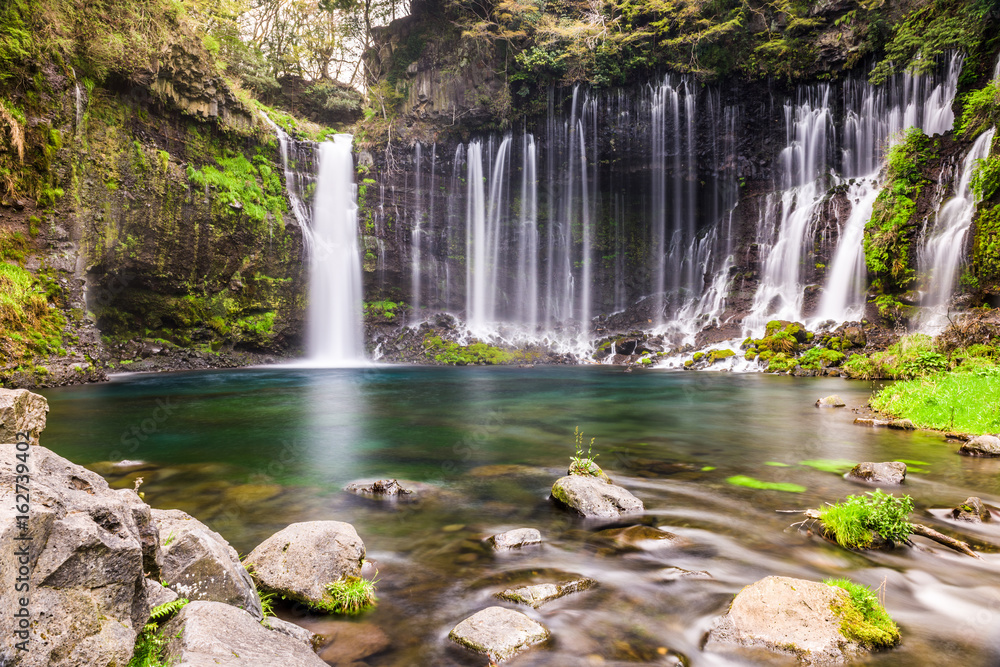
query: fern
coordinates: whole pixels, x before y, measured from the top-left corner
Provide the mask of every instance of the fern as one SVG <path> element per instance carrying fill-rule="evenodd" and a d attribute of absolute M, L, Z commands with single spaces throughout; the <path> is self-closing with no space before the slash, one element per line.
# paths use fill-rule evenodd
<path fill-rule="evenodd" d="M 177 612 L 187 604 L 189 600 L 185 598 L 180 598 L 157 606 L 152 609 L 150 613 L 150 620 L 156 622 L 161 621 L 171 616 Z"/>

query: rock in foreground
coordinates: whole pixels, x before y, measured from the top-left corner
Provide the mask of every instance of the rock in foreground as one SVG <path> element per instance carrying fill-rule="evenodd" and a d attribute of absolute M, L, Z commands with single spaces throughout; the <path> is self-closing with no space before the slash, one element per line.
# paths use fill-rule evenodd
<path fill-rule="evenodd" d="M 990 457 L 1000 457 L 1000 438 L 992 435 L 981 435 L 968 441 L 961 446 L 959 453 L 967 456 Z"/>
<path fill-rule="evenodd" d="M 23 389 L 6 389 L 0 388 L 0 443 L 14 443 L 18 442 L 17 433 L 28 433 L 30 445 L 38 445 L 40 432 L 46 427 L 46 415 L 49 409 L 47 400 L 42 396 Z"/>
<path fill-rule="evenodd" d="M 905 463 L 897 462 L 863 462 L 858 464 L 844 476 L 848 479 L 875 484 L 896 485 L 902 484 L 906 478 L 907 467 Z"/>
<path fill-rule="evenodd" d="M 574 510 L 585 517 L 612 518 L 627 514 L 639 513 L 645 510 L 642 501 L 620 486 L 602 481 L 595 477 L 576 475 L 568 475 L 557 480 L 552 487 L 551 495 L 558 502 Z"/>
<path fill-rule="evenodd" d="M 30 447 L 27 453 L 31 472 L 29 521 L 19 523 L 15 487 L 19 452 L 15 444 L 0 444 L 0 563 L 0 664 L 9 667 L 75 667 L 79 665 L 126 665 L 131 657 L 137 632 L 144 626 L 149 614 L 143 563 L 156 567 L 156 541 L 148 533 L 151 525 L 148 508 L 132 490 L 113 491 L 102 477 L 39 446 Z M 30 628 L 21 629 L 15 616 L 20 607 L 16 587 L 18 550 L 30 546 L 22 564 L 30 573 Z M 14 643 L 27 640 L 30 651 L 16 651 Z M 23 534 L 30 542 L 17 540 Z"/>
<path fill-rule="evenodd" d="M 222 602 L 246 610 L 257 620 L 263 619 L 260 599 L 250 576 L 240 561 L 237 553 L 219 534 L 181 510 L 152 510 L 152 516 L 159 530 L 162 559 L 162 575 L 168 586 L 180 596 L 193 601 L 201 600 Z"/>
<path fill-rule="evenodd" d="M 186 667 L 317 667 L 326 667 L 326 663 L 321 659 L 302 641 L 289 636 L 283 632 L 268 629 L 244 611 L 232 606 L 216 602 L 200 601 L 188 603 L 163 629 L 163 634 L 168 640 L 166 651 L 168 664 L 177 664 Z"/>
<path fill-rule="evenodd" d="M 494 606 L 480 611 L 458 624 L 449 634 L 449 638 L 468 649 L 488 656 L 491 661 L 499 662 L 509 659 L 533 645 L 546 640 L 549 636 L 549 630 L 522 613 L 502 607 Z"/>
<path fill-rule="evenodd" d="M 495 551 L 505 551 L 538 545 L 541 543 L 541 534 L 537 529 L 529 528 L 520 528 L 490 536 L 485 540 L 492 546 Z"/>
<path fill-rule="evenodd" d="M 841 610 L 850 603 L 850 598 L 844 589 L 817 582 L 783 577 L 771 576 L 744 588 L 735 598 L 727 614 L 720 619 L 708 635 L 706 649 L 717 651 L 736 650 L 740 647 L 793 655 L 803 664 L 833 664 L 842 663 L 868 652 L 858 642 L 843 636 Z"/>
<path fill-rule="evenodd" d="M 323 607 L 328 599 L 326 585 L 342 577 L 359 577 L 365 553 L 364 544 L 351 524 L 335 521 L 312 521 L 292 524 L 270 537 L 253 550 L 246 559 L 246 565 L 256 580 L 264 587 L 292 599 L 317 607 Z"/>
<path fill-rule="evenodd" d="M 825 408 L 837 408 L 846 406 L 845 402 L 837 395 L 832 395 L 818 399 L 815 403 L 816 407 Z"/>

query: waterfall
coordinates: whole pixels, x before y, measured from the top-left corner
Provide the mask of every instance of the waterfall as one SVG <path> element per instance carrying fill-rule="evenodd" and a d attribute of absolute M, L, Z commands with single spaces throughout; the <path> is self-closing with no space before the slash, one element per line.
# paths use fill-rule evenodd
<path fill-rule="evenodd" d="M 780 196 L 780 223 L 774 243 L 763 243 L 769 250 L 763 269 L 763 276 L 745 326 L 752 330 L 761 329 L 768 319 L 797 319 L 801 315 L 803 296 L 802 261 L 810 227 L 825 189 L 820 179 L 827 167 L 828 140 L 833 135 L 833 122 L 830 107 L 830 86 L 824 85 L 801 90 L 797 104 L 787 102 L 784 107 L 786 126 L 786 146 L 779 155 L 783 190 Z M 765 210 L 776 210 L 770 201 Z"/>
<path fill-rule="evenodd" d="M 421 259 L 421 253 L 423 213 L 423 197 L 421 164 L 422 160 L 422 145 L 417 141 L 415 148 L 415 186 L 413 199 L 414 203 L 414 220 L 411 238 L 411 271 L 412 317 L 414 322 L 420 322 L 421 290 L 421 276 L 422 272 Z"/>
<path fill-rule="evenodd" d="M 336 135 L 333 142 L 325 142 L 320 145 L 313 218 L 313 245 L 310 255 L 310 279 L 308 321 L 308 347 L 311 360 L 319 364 L 336 366 L 354 364 L 363 361 L 361 256 L 358 240 L 357 209 L 351 135 Z"/>
<path fill-rule="evenodd" d="M 261 116 L 276 134 L 279 142 L 280 155 L 285 181 L 286 192 L 289 200 L 290 207 L 295 218 L 306 237 L 307 243 L 311 241 L 311 234 L 308 211 L 300 195 L 303 189 L 302 177 L 298 171 L 294 170 L 290 155 L 294 150 L 297 163 L 299 156 L 298 143 L 293 141 L 283 129 L 279 126 L 265 113 L 261 111 Z"/>
<path fill-rule="evenodd" d="M 538 204 L 536 163 L 537 155 L 533 134 L 525 134 L 522 141 L 521 192 L 521 200 L 520 223 L 518 237 L 518 267 L 516 301 L 520 308 L 519 316 L 529 332 L 536 331 L 538 323 L 538 299 L 539 295 L 538 254 L 539 245 L 538 228 Z"/>
<path fill-rule="evenodd" d="M 921 318 L 923 327 L 930 331 L 940 328 L 946 323 L 949 305 L 962 256 L 966 245 L 966 236 L 974 217 L 977 203 L 971 189 L 972 177 L 980 161 L 989 156 L 995 132 L 993 127 L 979 136 L 973 144 L 956 175 L 954 197 L 941 205 L 933 228 L 927 235 L 918 257 L 919 274 L 930 288 L 923 295 L 923 304 L 928 308 Z"/>
<path fill-rule="evenodd" d="M 996 83 L 1000 83 L 1000 56 L 998 56 L 997 62 L 995 65 L 992 77 L 992 81 Z"/>

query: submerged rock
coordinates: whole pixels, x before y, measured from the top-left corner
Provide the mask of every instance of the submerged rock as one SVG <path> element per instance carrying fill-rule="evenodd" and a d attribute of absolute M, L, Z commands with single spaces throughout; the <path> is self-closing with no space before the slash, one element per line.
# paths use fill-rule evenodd
<path fill-rule="evenodd" d="M 333 665 L 346 665 L 353 667 L 363 663 L 359 662 L 384 651 L 391 646 L 391 640 L 381 628 L 371 623 L 359 623 L 340 621 L 324 621 L 311 626 L 316 633 L 321 646 L 319 654 L 323 660 Z"/>
<path fill-rule="evenodd" d="M 485 540 L 492 546 L 495 551 L 504 551 L 537 545 L 541 544 L 541 534 L 537 529 L 529 528 L 520 528 L 500 533 L 489 537 Z"/>
<path fill-rule="evenodd" d="M 431 484 L 407 480 L 387 479 L 375 480 L 367 479 L 365 480 L 357 480 L 345 486 L 344 491 L 367 499 L 406 502 L 417 502 L 444 495 L 443 490 Z"/>
<path fill-rule="evenodd" d="M 551 583 L 545 583 L 505 590 L 495 594 L 496 598 L 530 606 L 536 609 L 546 603 L 573 593 L 589 589 L 596 585 L 596 581 L 587 577 L 559 584 Z"/>
<path fill-rule="evenodd" d="M 963 503 L 950 511 L 953 519 L 972 523 L 981 523 L 985 521 L 991 521 L 992 517 L 991 513 L 978 497 L 970 497 Z"/>
<path fill-rule="evenodd" d="M 841 619 L 835 609 L 851 599 L 843 589 L 816 582 L 784 577 L 770 576 L 743 589 L 733 601 L 727 614 L 719 619 L 708 635 L 705 650 L 724 650 L 728 647 L 762 648 L 772 652 L 791 654 L 806 664 L 831 664 L 843 662 L 867 652 L 860 644 L 844 636 L 841 631 Z"/>
<path fill-rule="evenodd" d="M 641 513 L 644 509 L 643 503 L 626 489 L 591 476 L 569 475 L 556 480 L 552 488 L 551 495 L 557 501 L 586 517 L 613 518 L 626 514 Z"/>
<path fill-rule="evenodd" d="M 1000 438 L 992 435 L 981 435 L 968 441 L 961 446 L 959 453 L 967 456 L 990 457 L 1000 457 Z"/>
<path fill-rule="evenodd" d="M 845 407 L 846 405 L 842 399 L 837 395 L 832 395 L 819 399 L 815 402 L 816 407 L 825 408 L 832 408 Z"/>
<path fill-rule="evenodd" d="M 365 554 L 364 544 L 351 524 L 335 521 L 312 521 L 292 524 L 265 540 L 246 557 L 246 567 L 263 587 L 295 600 L 314 606 L 322 606 L 328 596 L 326 585 L 342 577 L 359 577 Z"/>
<path fill-rule="evenodd" d="M 668 583 L 684 579 L 713 579 L 712 575 L 706 571 L 692 571 L 677 567 L 667 567 L 657 572 L 655 576 L 655 580 L 661 583 Z"/>
<path fill-rule="evenodd" d="M 49 409 L 47 399 L 40 395 L 30 392 L 25 389 L 8 389 L 0 388 L 0 443 L 6 444 L 19 442 L 18 433 L 27 434 L 29 444 L 38 446 L 39 436 L 46 426 L 46 416 Z"/>
<path fill-rule="evenodd" d="M 79 665 L 126 665 L 131 657 L 137 632 L 142 629 L 149 615 L 144 563 L 156 564 L 156 541 L 150 539 L 149 509 L 132 490 L 112 490 L 100 475 L 70 462 L 39 445 L 21 453 L 15 444 L 0 444 L 0 590 L 0 664 L 12 667 L 75 667 Z M 31 472 L 29 520 L 19 519 L 16 483 L 18 455 L 27 455 Z M 29 573 L 30 597 L 30 625 L 23 629 L 14 614 L 19 613 L 21 595 L 15 594 L 20 565 Z M 17 651 L 14 644 L 25 640 L 31 650 Z M 34 399 L 27 399 L 27 405 L 43 405 Z M 18 540 L 19 536 L 30 538 L 30 542 Z M 16 430 L 22 427 L 6 422 Z"/>
<path fill-rule="evenodd" d="M 187 667 L 301 667 L 326 667 L 326 663 L 299 639 L 266 627 L 242 610 L 219 602 L 199 601 L 186 604 L 175 617 L 164 626 L 163 635 L 168 639 L 165 651 L 168 664 L 178 664 Z"/>
<path fill-rule="evenodd" d="M 361 482 L 357 482 L 349 484 L 345 487 L 345 491 L 359 495 L 383 496 L 387 497 L 412 494 L 412 491 L 405 488 L 396 480 L 376 480 L 370 483 Z"/>
<path fill-rule="evenodd" d="M 915 424 L 909 419 L 886 420 L 882 419 L 860 417 L 855 419 L 854 423 L 861 425 L 875 427 L 885 427 L 900 430 L 916 430 Z"/>
<path fill-rule="evenodd" d="M 448 635 L 451 640 L 473 651 L 486 655 L 492 662 L 499 662 L 509 659 L 533 645 L 546 640 L 550 634 L 546 628 L 522 613 L 504 607 L 494 606 L 480 611 L 458 624 Z"/>
<path fill-rule="evenodd" d="M 219 534 L 181 510 L 152 510 L 152 516 L 159 530 L 160 548 L 162 555 L 162 575 L 169 587 L 179 595 L 190 600 L 216 601 L 235 606 L 245 610 L 258 620 L 263 618 L 260 599 L 250 576 L 239 559 L 237 552 Z"/>
<path fill-rule="evenodd" d="M 877 484 L 886 484 L 897 485 L 902 484 L 906 477 L 907 467 L 905 463 L 897 462 L 861 462 L 844 475 L 847 479 Z"/>
<path fill-rule="evenodd" d="M 643 550 L 648 551 L 679 546 L 687 546 L 690 542 L 669 532 L 651 526 L 641 525 L 632 526 L 602 530 L 594 533 L 588 541 L 611 546 L 618 549 L 631 550 Z"/>

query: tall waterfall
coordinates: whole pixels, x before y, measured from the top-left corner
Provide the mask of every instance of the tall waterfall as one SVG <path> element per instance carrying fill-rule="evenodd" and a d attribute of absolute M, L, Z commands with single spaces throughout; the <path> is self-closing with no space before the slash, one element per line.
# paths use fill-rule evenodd
<path fill-rule="evenodd" d="M 749 332 L 758 332 L 769 319 L 802 319 L 805 314 L 804 302 L 806 266 L 811 259 L 817 220 L 829 188 L 847 183 L 846 198 L 852 209 L 839 230 L 837 244 L 825 279 L 823 294 L 811 318 L 815 323 L 830 319 L 842 322 L 862 316 L 865 302 L 863 233 L 879 191 L 878 176 L 887 147 L 906 129 L 915 126 L 932 135 L 949 131 L 955 122 L 952 107 L 964 58 L 957 52 L 949 56 L 938 74 L 925 75 L 899 74 L 880 87 L 853 77 L 842 83 L 843 125 L 838 137 L 831 109 L 833 102 L 829 85 L 801 89 L 796 103 L 785 103 L 787 143 L 780 156 L 782 190 L 769 196 L 758 224 L 758 242 L 766 256 L 760 283 L 744 327 Z"/>
<path fill-rule="evenodd" d="M 304 186 L 302 173 L 294 168 L 294 164 L 298 162 L 300 158 L 299 144 L 291 139 L 285 131 L 279 126 L 265 113 L 261 112 L 261 116 L 276 134 L 279 142 L 279 149 L 287 194 L 291 210 L 299 225 L 304 231 L 308 244 L 310 237 L 309 214 L 301 196 Z"/>
<path fill-rule="evenodd" d="M 322 365 L 336 366 L 356 364 L 364 360 L 361 317 L 362 313 L 362 286 L 361 257 L 358 239 L 357 210 L 351 135 L 336 135 L 333 142 L 323 142 L 319 149 L 319 164 L 312 222 L 312 246 L 310 250 L 310 278 L 308 320 L 308 349 L 311 362 Z"/>
<path fill-rule="evenodd" d="M 973 144 L 956 175 L 954 186 L 954 197 L 942 204 L 933 227 L 927 234 L 918 258 L 919 273 L 929 286 L 923 296 L 923 303 L 927 308 L 921 319 L 923 327 L 932 332 L 946 324 L 948 309 L 959 267 L 966 244 L 966 236 L 974 217 L 977 202 L 971 189 L 972 177 L 980 161 L 989 156 L 995 132 L 993 127 L 979 136 Z"/>

